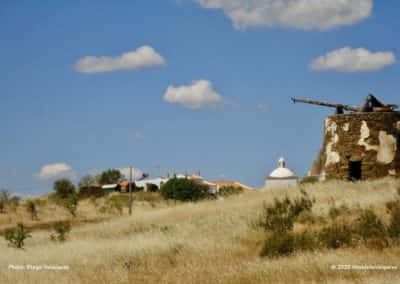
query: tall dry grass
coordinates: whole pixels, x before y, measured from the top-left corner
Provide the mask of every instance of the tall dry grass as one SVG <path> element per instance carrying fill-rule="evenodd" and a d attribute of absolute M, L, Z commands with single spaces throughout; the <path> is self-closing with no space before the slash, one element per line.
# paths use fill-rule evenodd
<path fill-rule="evenodd" d="M 68 240 L 64 243 L 53 243 L 49 241 L 49 232 L 45 230 L 34 231 L 31 239 L 26 240 L 26 250 L 18 250 L 8 247 L 4 240 L 0 239 L 0 283 L 259 283 L 400 283 L 400 270 L 384 271 L 375 270 L 365 271 L 331 270 L 331 264 L 344 264 L 397 265 L 400 260 L 400 247 L 387 248 L 381 251 L 368 249 L 362 246 L 353 248 L 300 253 L 287 257 L 272 259 L 259 257 L 260 248 L 264 239 L 264 233 L 253 226 L 261 210 L 263 202 L 272 202 L 275 197 L 293 197 L 301 194 L 298 188 L 284 189 L 246 193 L 221 200 L 182 204 L 170 206 L 164 205 L 155 207 L 143 204 L 135 207 L 133 216 L 124 216 L 94 224 L 74 226 Z M 344 204 L 351 210 L 371 207 L 386 219 L 385 203 L 397 198 L 396 189 L 400 184 L 391 178 L 371 182 L 351 183 L 336 181 L 320 184 L 308 185 L 303 187 L 309 195 L 315 197 L 316 201 L 313 211 L 315 215 L 326 216 L 330 207 Z M 71 268 L 66 271 L 19 271 L 8 269 L 9 264 L 18 265 L 30 264 L 37 265 L 67 265 Z"/>

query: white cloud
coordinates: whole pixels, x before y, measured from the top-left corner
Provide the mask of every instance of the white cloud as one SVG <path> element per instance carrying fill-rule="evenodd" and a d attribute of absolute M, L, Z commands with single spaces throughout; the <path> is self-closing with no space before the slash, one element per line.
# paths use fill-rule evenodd
<path fill-rule="evenodd" d="M 41 171 L 35 175 L 37 179 L 44 180 L 49 180 L 58 178 L 67 177 L 73 178 L 74 176 L 73 168 L 69 165 L 65 163 L 54 163 L 52 164 L 44 165 L 41 169 Z"/>
<path fill-rule="evenodd" d="M 135 50 L 123 54 L 119 56 L 112 57 L 106 56 L 97 57 L 93 56 L 87 56 L 79 59 L 75 66 L 78 72 L 87 73 L 109 72 L 119 70 L 137 70 L 148 67 L 159 66 L 166 64 L 165 59 L 150 46 L 142 46 Z"/>
<path fill-rule="evenodd" d="M 349 47 L 345 47 L 340 49 L 332 51 L 323 56 L 321 56 L 313 60 L 310 64 L 310 68 L 317 71 L 334 70 L 344 72 L 361 72 L 374 71 L 382 69 L 386 66 L 394 64 L 397 61 L 393 52 L 372 52 L 363 48 L 352 49 Z"/>
<path fill-rule="evenodd" d="M 209 107 L 213 107 L 217 106 L 221 104 L 223 100 L 222 96 L 213 90 L 212 82 L 205 80 L 196 80 L 198 81 L 193 81 L 191 85 L 185 86 L 169 86 L 166 91 L 164 95 L 164 100 L 170 103 L 180 104 L 185 107 L 192 109 L 197 109 Z"/>
<path fill-rule="evenodd" d="M 135 180 L 141 179 L 144 173 L 143 171 L 137 168 L 132 168 L 132 179 Z M 130 168 L 128 167 L 124 168 L 120 168 L 118 169 L 126 179 L 129 179 L 130 175 Z"/>
<path fill-rule="evenodd" d="M 328 30 L 340 26 L 353 24 L 371 16 L 373 5 L 373 0 L 191 0 L 198 3 L 203 7 L 211 9 L 221 9 L 233 22 L 235 28 L 258 27 L 266 26 L 269 27 L 275 26 L 292 27 L 302 29 L 309 29 Z"/>

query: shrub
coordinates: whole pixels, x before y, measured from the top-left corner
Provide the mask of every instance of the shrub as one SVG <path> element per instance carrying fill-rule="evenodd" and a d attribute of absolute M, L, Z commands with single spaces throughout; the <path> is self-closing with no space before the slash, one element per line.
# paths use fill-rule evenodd
<path fill-rule="evenodd" d="M 54 223 L 53 228 L 53 229 L 55 233 L 50 236 L 51 240 L 56 240 L 60 242 L 64 242 L 66 239 L 67 235 L 71 230 L 71 222 L 67 221 L 61 221 Z"/>
<path fill-rule="evenodd" d="M 317 218 L 309 211 L 304 211 L 300 213 L 297 218 L 297 222 L 299 222 L 301 224 L 315 224 L 317 220 Z"/>
<path fill-rule="evenodd" d="M 27 200 L 25 205 L 26 211 L 30 214 L 31 220 L 37 220 L 38 218 L 38 213 L 35 202 L 32 200 Z"/>
<path fill-rule="evenodd" d="M 314 202 L 307 197 L 305 193 L 303 193 L 301 198 L 297 198 L 292 201 L 287 197 L 281 200 L 275 199 L 273 205 L 268 205 L 264 204 L 263 211 L 259 223 L 259 225 L 268 231 L 269 230 L 278 232 L 282 232 L 291 230 L 295 221 L 297 220 L 301 213 L 306 212 L 311 212 L 312 207 Z"/>
<path fill-rule="evenodd" d="M 241 187 L 228 186 L 224 186 L 219 189 L 219 195 L 224 196 L 228 196 L 243 193 L 243 188 Z"/>
<path fill-rule="evenodd" d="M 20 223 L 14 228 L 10 228 L 5 230 L 5 232 L 4 236 L 6 240 L 9 244 L 9 246 L 12 246 L 16 248 L 23 248 L 25 239 L 29 238 L 31 236 L 25 226 L 21 223 Z"/>
<path fill-rule="evenodd" d="M 159 188 L 156 184 L 148 183 L 147 182 L 146 187 L 148 192 L 156 192 L 160 189 Z"/>
<path fill-rule="evenodd" d="M 328 214 L 331 219 L 334 220 L 338 217 L 342 215 L 350 212 L 350 211 L 346 204 L 343 204 L 339 207 L 334 206 L 330 207 L 329 212 Z"/>
<path fill-rule="evenodd" d="M 370 238 L 384 238 L 387 234 L 387 229 L 383 223 L 375 213 L 375 212 L 369 209 L 365 209 L 361 214 L 356 220 L 354 225 L 355 233 L 361 237 L 364 241 Z"/>
<path fill-rule="evenodd" d="M 292 233 L 290 232 L 284 232 L 280 233 L 276 232 L 272 232 L 267 238 L 265 241 L 260 254 L 262 256 L 274 257 L 291 255 L 290 254 L 294 251 L 294 237 Z"/>
<path fill-rule="evenodd" d="M 352 241 L 352 232 L 350 228 L 346 225 L 342 224 L 332 224 L 332 225 L 324 228 L 320 231 L 318 236 L 320 243 L 326 247 L 336 249 L 343 246 L 350 245 L 351 245 Z"/>
<path fill-rule="evenodd" d="M 76 212 L 78 204 L 79 199 L 77 194 L 72 194 L 67 197 L 63 199 L 60 200 L 60 204 L 74 217 L 76 217 Z"/>
<path fill-rule="evenodd" d="M 208 186 L 202 184 L 196 181 L 185 178 L 178 178 L 174 177 L 164 184 L 162 186 L 160 191 L 162 196 L 166 199 L 171 199 L 183 201 L 196 201 L 207 198 L 209 195 L 208 190 Z"/>
<path fill-rule="evenodd" d="M 310 212 L 315 201 L 311 200 L 307 195 L 305 191 L 302 191 L 302 196 L 299 198 L 295 198 L 291 204 L 290 205 L 290 213 L 293 218 L 297 218 L 302 212 Z"/>
<path fill-rule="evenodd" d="M 290 211 L 290 206 L 291 202 L 287 196 L 284 200 L 275 199 L 273 205 L 267 205 L 265 202 L 263 206 L 263 211 L 260 218 L 259 225 L 267 231 L 272 231 L 282 233 L 292 230 L 294 221 Z"/>
<path fill-rule="evenodd" d="M 294 234 L 294 246 L 295 250 L 302 251 L 307 250 L 312 251 L 318 248 L 318 242 L 315 233 L 305 231 L 303 232 Z"/>
<path fill-rule="evenodd" d="M 62 179 L 55 181 L 53 188 L 56 193 L 57 197 L 63 199 L 75 194 L 76 192 L 75 186 L 67 179 Z"/>
<path fill-rule="evenodd" d="M 388 228 L 388 232 L 390 237 L 395 238 L 399 238 L 400 236 L 400 208 L 399 206 L 395 206 L 390 212 L 390 222 Z"/>
<path fill-rule="evenodd" d="M 105 195 L 106 193 L 104 189 L 100 187 L 92 186 L 88 186 L 90 187 L 81 187 L 79 190 L 79 198 L 81 199 L 95 197 L 101 197 Z"/>

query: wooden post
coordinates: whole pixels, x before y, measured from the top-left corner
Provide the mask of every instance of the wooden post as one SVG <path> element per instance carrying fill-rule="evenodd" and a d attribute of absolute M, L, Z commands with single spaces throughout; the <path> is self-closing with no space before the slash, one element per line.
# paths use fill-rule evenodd
<path fill-rule="evenodd" d="M 132 166 L 130 166 L 129 169 L 130 169 L 129 184 L 129 215 L 132 215 L 132 200 L 133 202 L 132 197 Z"/>

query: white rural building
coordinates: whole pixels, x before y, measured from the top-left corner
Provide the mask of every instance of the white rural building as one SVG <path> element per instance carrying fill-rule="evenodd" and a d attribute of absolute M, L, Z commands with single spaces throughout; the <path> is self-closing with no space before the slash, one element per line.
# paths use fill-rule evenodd
<path fill-rule="evenodd" d="M 298 178 L 290 169 L 286 168 L 286 163 L 284 159 L 285 158 L 280 158 L 278 162 L 278 168 L 277 168 L 271 172 L 269 176 L 266 177 L 265 182 L 265 188 L 269 189 L 270 188 L 278 188 L 287 187 L 295 185 L 297 185 L 298 181 Z"/>
<path fill-rule="evenodd" d="M 146 191 L 147 185 L 148 184 L 153 184 L 160 188 L 162 184 L 167 182 L 170 179 L 166 178 L 156 178 L 152 179 L 144 179 L 139 181 L 135 181 L 135 185 L 138 187 L 143 187 Z"/>

